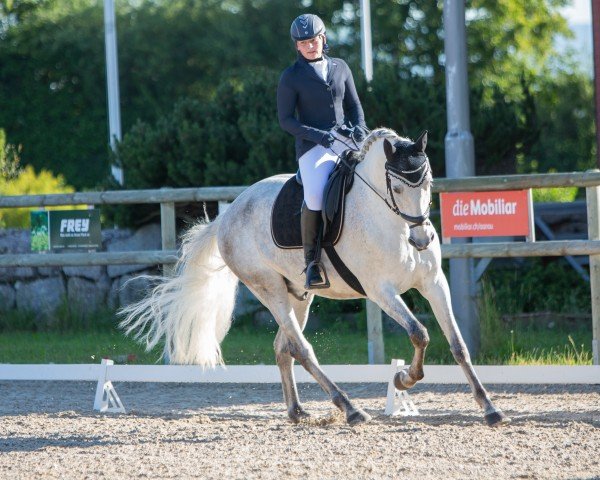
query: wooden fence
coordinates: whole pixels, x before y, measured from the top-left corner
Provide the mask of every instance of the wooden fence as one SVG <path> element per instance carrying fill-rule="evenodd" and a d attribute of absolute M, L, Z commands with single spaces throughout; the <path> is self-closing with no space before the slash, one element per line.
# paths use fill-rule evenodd
<path fill-rule="evenodd" d="M 457 179 L 437 178 L 433 185 L 433 193 L 460 191 L 496 191 L 535 188 L 566 187 L 586 187 L 588 227 L 588 240 L 570 240 L 535 242 L 504 242 L 449 244 L 442 245 L 442 257 L 447 258 L 477 258 L 584 255 L 590 255 L 590 275 L 593 331 L 593 364 L 599 364 L 598 343 L 600 336 L 600 171 L 587 172 L 473 177 Z M 146 204 L 159 203 L 161 211 L 162 250 L 153 251 L 47 254 L 0 254 L 0 267 L 19 266 L 45 267 L 52 266 L 131 264 L 155 264 L 172 265 L 177 261 L 175 219 L 175 204 L 181 202 L 228 202 L 234 200 L 247 187 L 217 187 L 93 192 L 0 197 L 0 208 L 65 206 L 63 205 Z M 369 348 L 376 363 L 381 363 L 383 359 L 383 345 L 381 325 L 381 311 L 367 304 Z"/>

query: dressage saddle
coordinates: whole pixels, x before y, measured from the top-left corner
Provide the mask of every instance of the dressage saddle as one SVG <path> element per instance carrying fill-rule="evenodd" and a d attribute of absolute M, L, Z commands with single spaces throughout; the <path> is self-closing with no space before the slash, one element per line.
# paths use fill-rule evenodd
<path fill-rule="evenodd" d="M 344 221 L 346 195 L 352 187 L 354 179 L 354 170 L 359 159 L 355 151 L 348 150 L 342 154 L 338 163 L 330 175 L 324 191 L 322 215 L 323 219 L 322 237 L 319 239 L 318 246 L 324 249 L 337 272 L 352 288 L 362 295 L 366 296 L 363 287 L 337 254 L 334 247 L 341 237 Z M 302 241 L 300 227 L 300 215 L 303 199 L 303 189 L 299 175 L 295 175 L 286 181 L 278 195 L 272 208 L 271 221 L 271 230 L 273 241 L 280 249 L 302 249 Z"/>

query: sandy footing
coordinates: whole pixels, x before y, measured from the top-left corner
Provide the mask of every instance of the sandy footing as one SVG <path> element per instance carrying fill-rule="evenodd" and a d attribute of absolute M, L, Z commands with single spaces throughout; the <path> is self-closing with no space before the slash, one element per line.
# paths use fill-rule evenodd
<path fill-rule="evenodd" d="M 127 410 L 127 414 L 102 414 L 92 411 L 96 385 L 88 382 L 4 382 L 0 383 L 0 478 L 20 479 L 149 478 L 258 479 L 479 479 L 529 478 L 546 479 L 600 478 L 600 386 L 557 385 L 553 386 L 487 386 L 495 404 L 512 418 L 512 424 L 497 429 L 488 427 L 467 386 L 442 386 L 418 385 L 409 393 L 422 415 L 414 418 L 384 416 L 386 384 L 352 384 L 342 385 L 354 402 L 374 417 L 370 423 L 350 428 L 316 384 L 300 384 L 299 389 L 305 408 L 313 415 L 309 421 L 295 426 L 288 422 L 279 384 L 118 384 L 114 385 Z"/>

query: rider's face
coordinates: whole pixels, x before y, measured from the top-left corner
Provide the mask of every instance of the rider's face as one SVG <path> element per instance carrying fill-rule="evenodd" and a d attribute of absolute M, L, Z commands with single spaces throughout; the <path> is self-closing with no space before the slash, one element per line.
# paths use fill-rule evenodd
<path fill-rule="evenodd" d="M 314 60 L 319 58 L 322 56 L 324 41 L 324 35 L 319 35 L 308 40 L 297 41 L 296 44 L 297 48 L 305 59 L 309 60 Z"/>

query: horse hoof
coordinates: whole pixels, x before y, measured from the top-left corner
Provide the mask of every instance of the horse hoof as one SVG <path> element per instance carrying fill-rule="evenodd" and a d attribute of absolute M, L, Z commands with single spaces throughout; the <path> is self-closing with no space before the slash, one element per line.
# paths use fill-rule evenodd
<path fill-rule="evenodd" d="M 405 386 L 402 381 L 403 377 L 405 377 L 407 374 L 406 370 L 402 370 L 398 372 L 397 372 L 394 377 L 394 385 L 396 389 L 401 391 L 408 390 L 410 387 Z"/>
<path fill-rule="evenodd" d="M 304 420 L 305 420 L 311 416 L 308 412 L 307 412 L 301 407 L 297 407 L 288 411 L 288 416 L 291 422 L 295 424 L 299 423 Z"/>
<path fill-rule="evenodd" d="M 365 423 L 371 420 L 371 416 L 362 410 L 361 409 L 357 409 L 356 411 L 347 416 L 347 423 L 350 425 L 357 425 L 361 423 Z"/>
<path fill-rule="evenodd" d="M 495 411 L 485 415 L 485 420 L 488 426 L 493 427 L 498 427 L 510 423 L 511 419 L 507 416 L 500 410 Z"/>

